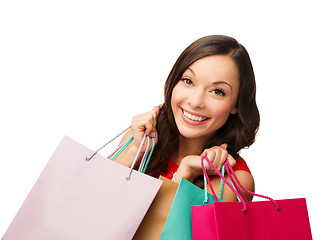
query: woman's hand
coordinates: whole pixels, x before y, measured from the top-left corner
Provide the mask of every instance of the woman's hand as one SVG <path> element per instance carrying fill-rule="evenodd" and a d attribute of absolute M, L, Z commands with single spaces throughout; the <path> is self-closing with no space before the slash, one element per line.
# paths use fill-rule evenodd
<path fill-rule="evenodd" d="M 157 117 L 159 113 L 159 107 L 155 107 L 150 111 L 134 116 L 132 120 L 132 128 L 124 136 L 121 141 L 121 143 L 127 140 L 133 133 L 134 141 L 130 143 L 130 145 L 119 155 L 115 161 L 119 163 L 128 167 L 131 167 L 134 159 L 136 156 L 142 141 L 145 133 L 151 137 L 154 137 L 155 143 L 156 144 L 158 140 L 158 136 L 156 128 Z M 141 153 L 138 157 L 136 161 L 138 161 L 142 158 L 146 148 L 147 144 L 146 141 L 141 149 Z"/>
<path fill-rule="evenodd" d="M 159 113 L 159 107 L 155 106 L 152 110 L 138 115 L 134 116 L 132 120 L 132 130 L 134 138 L 134 145 L 138 148 L 139 148 L 143 139 L 144 135 L 144 134 L 149 135 L 149 136 L 154 138 L 156 144 L 158 140 L 158 134 L 156 129 L 157 117 Z M 144 144 L 144 146 L 141 150 L 142 153 L 143 151 L 144 153 L 146 144 Z"/>
<path fill-rule="evenodd" d="M 182 160 L 175 176 L 176 181 L 179 182 L 182 177 L 186 179 L 192 183 L 196 177 L 202 175 L 201 158 L 207 156 L 211 163 L 220 171 L 222 166 L 227 159 L 232 167 L 236 164 L 236 160 L 227 152 L 226 147 L 227 149 L 227 144 L 221 144 L 223 145 L 213 147 L 208 149 L 205 149 L 201 155 L 199 156 L 194 155 L 190 155 L 182 159 Z M 206 164 L 206 170 L 208 175 L 218 175 L 209 164 Z"/>
<path fill-rule="evenodd" d="M 232 168 L 236 164 L 236 160 L 227 152 L 227 144 L 223 144 L 218 147 L 219 146 L 215 146 L 209 149 L 204 150 L 203 152 L 200 156 L 201 158 L 205 156 L 207 156 L 207 157 L 214 166 L 220 171 L 225 161 L 228 160 Z M 206 170 L 208 175 L 216 175 L 216 174 L 212 167 L 208 164 L 206 164 Z"/>

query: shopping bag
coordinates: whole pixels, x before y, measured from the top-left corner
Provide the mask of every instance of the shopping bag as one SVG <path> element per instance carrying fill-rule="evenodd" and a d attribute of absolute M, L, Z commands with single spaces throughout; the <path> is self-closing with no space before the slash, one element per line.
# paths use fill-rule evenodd
<path fill-rule="evenodd" d="M 191 206 L 194 205 L 207 204 L 211 204 L 217 200 L 214 199 L 218 199 L 218 201 L 224 201 L 220 198 L 215 197 L 207 192 L 207 187 L 203 190 L 192 183 L 183 178 L 182 177 L 178 188 L 171 208 L 165 225 L 161 237 L 162 240 L 166 239 L 167 240 L 173 239 L 174 240 L 183 240 L 192 239 L 192 233 Z"/>
<path fill-rule="evenodd" d="M 191 206 L 192 228 L 192 239 L 195 240 L 214 240 L 218 239 L 215 225 L 214 214 L 214 208 L 213 204 L 210 204 L 206 205 L 195 205 Z"/>
<path fill-rule="evenodd" d="M 68 137 L 64 137 L 62 141 L 52 156 L 32 189 L 16 215 L 2 239 L 7 240 L 89 240 L 125 239 L 131 240 L 161 185 L 162 181 L 107 159 Z"/>
<path fill-rule="evenodd" d="M 213 204 L 206 204 L 202 205 L 195 205 L 191 206 L 192 228 L 192 240 L 202 240 L 200 239 L 208 240 L 214 240 L 218 239 L 218 237 L 215 225 L 216 225 L 215 219 L 215 215 L 214 211 L 215 211 Z M 206 175 L 205 166 L 202 166 L 205 178 L 210 188 L 213 195 L 217 200 L 222 198 L 222 193 L 224 181 L 221 177 L 220 191 L 219 198 L 216 198 L 216 195 L 207 174 Z M 224 176 L 225 172 L 225 165 L 223 165 L 221 175 Z M 242 197 L 243 196 L 237 197 L 240 202 Z M 231 180 L 231 187 L 235 187 L 234 186 Z M 229 182 L 224 182 L 227 184 Z M 234 189 L 236 192 L 238 191 Z"/>
<path fill-rule="evenodd" d="M 213 240 L 217 239 L 217 234 L 215 226 L 214 212 L 214 208 L 213 204 L 206 204 L 202 205 L 195 205 L 191 206 L 192 228 L 192 240 L 200 240 L 202 239 L 207 240 Z M 221 177 L 220 182 L 220 188 L 219 197 L 217 198 L 213 187 L 206 173 L 205 168 L 205 161 L 202 167 L 206 183 L 210 188 L 213 195 L 217 200 L 222 199 L 224 181 Z M 221 175 L 224 176 L 225 174 L 225 166 L 223 163 L 221 170 Z M 237 197 L 239 202 L 244 198 Z M 235 187 L 231 180 L 231 187 Z M 238 192 L 237 188 L 235 191 Z M 223 202 L 225 201 L 220 201 Z"/>
<path fill-rule="evenodd" d="M 133 239 L 134 240 L 155 240 L 160 238 L 170 210 L 172 204 L 178 187 L 178 184 L 164 177 L 160 176 L 159 179 L 163 181 L 163 183 L 156 196 L 153 202 L 138 229 Z"/>
<path fill-rule="evenodd" d="M 225 162 L 227 173 L 236 185 L 249 194 L 267 199 L 268 201 L 247 202 L 244 198 L 242 202 L 217 202 L 213 203 L 215 224 L 216 240 L 231 240 L 235 239 L 242 240 L 275 240 L 286 240 L 290 239 L 301 240 L 308 240 L 312 239 L 312 235 L 308 215 L 307 207 L 305 198 L 277 200 L 276 201 L 269 197 L 254 193 L 248 190 L 242 186 L 230 165 L 228 161 Z M 236 194 L 236 190 L 228 184 L 227 184 Z M 206 158 L 204 159 L 213 167 L 210 161 Z M 204 219 L 205 215 L 200 218 Z M 222 175 L 218 171 L 218 175 Z"/>

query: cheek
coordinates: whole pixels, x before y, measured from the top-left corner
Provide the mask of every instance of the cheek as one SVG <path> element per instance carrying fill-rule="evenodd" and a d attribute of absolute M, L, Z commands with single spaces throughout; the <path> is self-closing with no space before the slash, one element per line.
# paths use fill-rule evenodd
<path fill-rule="evenodd" d="M 232 110 L 233 109 L 231 104 L 225 103 L 220 103 L 218 104 L 214 104 L 214 107 L 210 107 L 210 112 L 212 117 L 216 120 L 224 121 L 227 120 Z"/>
<path fill-rule="evenodd" d="M 183 101 L 184 97 L 184 93 L 179 86 L 179 84 L 177 84 L 174 88 L 172 92 L 171 101 L 171 105 L 173 109 L 176 105 L 177 105 Z"/>

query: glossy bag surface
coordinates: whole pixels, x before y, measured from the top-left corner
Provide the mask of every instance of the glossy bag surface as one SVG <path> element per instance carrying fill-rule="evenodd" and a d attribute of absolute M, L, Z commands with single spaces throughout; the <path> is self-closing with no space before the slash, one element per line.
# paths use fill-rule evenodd
<path fill-rule="evenodd" d="M 217 203 L 213 204 L 215 212 L 216 230 L 219 240 L 231 240 L 235 239 L 242 240 L 286 240 L 290 239 L 301 240 L 310 240 L 312 239 L 310 226 L 307 209 L 306 200 L 302 198 L 295 199 L 277 200 L 276 201 L 280 207 L 280 211 L 277 211 L 274 206 L 270 201 L 261 201 L 247 202 L 247 209 L 246 214 L 242 212 L 243 207 L 241 203 L 237 202 Z"/>
<path fill-rule="evenodd" d="M 208 205 L 195 205 L 191 207 L 192 225 L 192 239 L 195 240 L 202 240 L 200 239 L 209 240 L 218 240 L 218 237 L 215 224 L 215 216 L 213 203 Z"/>
<path fill-rule="evenodd" d="M 162 181 L 114 162 L 98 154 L 92 156 L 90 162 L 84 159 L 93 154 L 92 150 L 65 136 L 52 156 L 3 237 L 3 240 L 84 240 L 94 239 L 98 240 L 117 239 L 132 239 L 132 238 L 160 187 Z"/>
<path fill-rule="evenodd" d="M 231 186 L 229 182 L 225 179 L 223 180 L 243 202 L 217 202 L 213 203 L 212 207 L 214 211 L 212 215 L 211 206 L 192 206 L 193 229 L 193 239 L 202 239 L 231 240 L 235 239 L 242 240 L 286 240 L 290 239 L 301 240 L 311 240 L 312 238 L 306 202 L 306 199 L 302 198 L 295 199 L 273 200 L 272 198 L 251 192 L 242 186 L 234 172 L 231 168 L 229 162 L 225 161 L 226 168 L 232 182 L 235 183 L 236 187 Z M 235 189 L 240 189 L 250 194 L 267 199 L 270 201 L 260 201 L 248 202 L 240 192 Z M 218 170 L 214 168 L 220 177 L 224 178 Z M 210 227 L 200 227 L 208 222 Z M 213 167 L 210 161 L 206 158 L 207 162 Z M 211 222 L 214 226 L 214 228 L 211 227 Z"/>

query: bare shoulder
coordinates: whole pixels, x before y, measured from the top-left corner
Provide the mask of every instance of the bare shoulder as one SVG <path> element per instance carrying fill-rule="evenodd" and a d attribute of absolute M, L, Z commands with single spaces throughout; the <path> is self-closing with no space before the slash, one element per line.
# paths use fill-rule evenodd
<path fill-rule="evenodd" d="M 253 192 L 255 192 L 255 184 L 253 176 L 249 173 L 245 171 L 241 170 L 236 170 L 235 173 L 238 179 L 243 186 L 244 187 L 250 191 Z M 253 197 L 252 195 L 246 192 L 241 189 L 241 191 L 248 201 L 252 201 Z"/>

